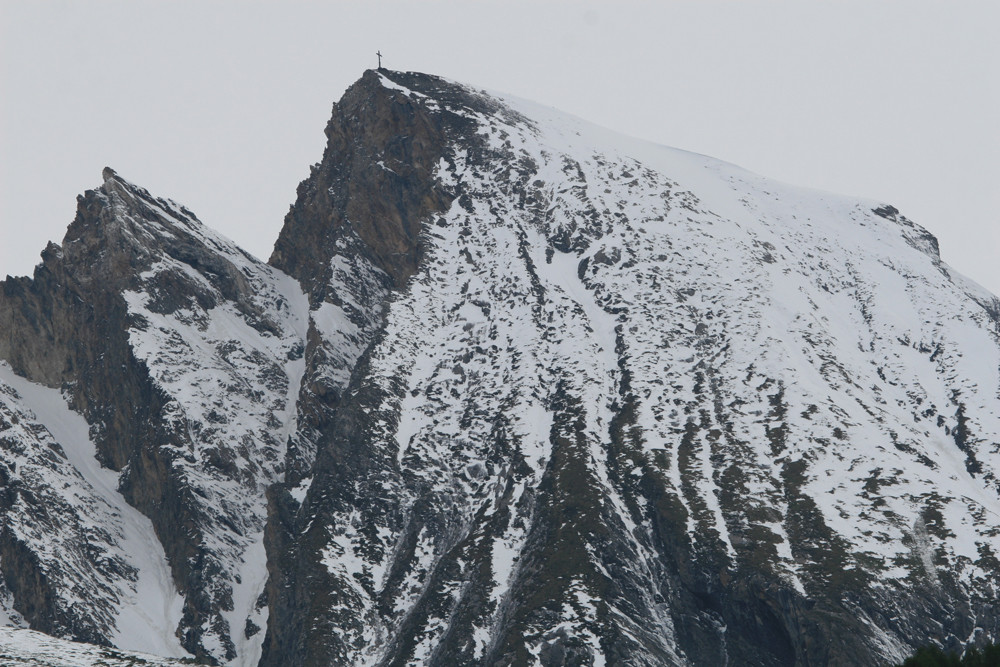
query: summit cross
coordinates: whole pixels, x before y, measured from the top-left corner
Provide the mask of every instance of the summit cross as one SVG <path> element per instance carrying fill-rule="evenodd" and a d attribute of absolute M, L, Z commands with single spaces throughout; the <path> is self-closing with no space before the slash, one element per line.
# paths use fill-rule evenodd
<path fill-rule="evenodd" d="M 379 50 L 376 54 L 378 57 L 378 70 L 382 69 L 381 65 L 381 61 L 382 55 Z"/>

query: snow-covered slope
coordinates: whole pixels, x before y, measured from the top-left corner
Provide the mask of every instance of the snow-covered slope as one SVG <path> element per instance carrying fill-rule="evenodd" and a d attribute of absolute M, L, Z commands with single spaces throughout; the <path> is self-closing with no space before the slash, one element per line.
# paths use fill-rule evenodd
<path fill-rule="evenodd" d="M 449 140 L 433 177 L 452 203 L 442 214 L 425 218 L 422 259 L 407 287 L 391 299 L 385 324 L 351 386 L 298 517 L 298 552 L 306 585 L 298 594 L 301 651 L 273 664 L 322 664 L 324 654 L 346 664 L 545 664 L 622 662 L 635 664 L 826 664 L 899 658 L 915 644 L 936 641 L 958 644 L 996 636 L 997 537 L 1000 533 L 1000 354 L 997 300 L 976 290 L 940 261 L 935 239 L 887 205 L 786 186 L 715 160 L 622 137 L 549 109 L 417 74 L 369 73 L 358 86 L 444 128 Z"/>
<path fill-rule="evenodd" d="M 46 630 L 52 632 L 108 640 L 119 648 L 178 657 L 187 655 L 174 633 L 181 619 L 182 600 L 174 586 L 165 555 L 148 518 L 126 503 L 117 489 L 117 474 L 99 465 L 85 419 L 70 410 L 58 390 L 37 385 L 15 375 L 6 364 L 0 361 L 0 388 L 3 414 L 0 451 L 7 469 L 4 482 L 11 504 L 3 513 L 3 530 L 11 532 L 21 547 L 37 556 L 38 576 L 49 583 L 49 593 L 58 603 L 60 620 Z M 20 616 L 13 608 L 2 610 L 11 621 Z"/>
<path fill-rule="evenodd" d="M 152 667 L 177 667 L 196 664 L 189 661 L 173 660 L 156 654 L 131 652 L 62 640 L 31 630 L 0 626 L 0 663 L 6 667 L 134 667 L 141 665 Z"/>

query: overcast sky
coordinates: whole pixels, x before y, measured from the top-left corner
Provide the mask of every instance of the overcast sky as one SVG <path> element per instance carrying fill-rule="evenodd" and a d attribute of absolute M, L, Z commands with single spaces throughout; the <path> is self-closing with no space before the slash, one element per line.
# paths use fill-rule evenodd
<path fill-rule="evenodd" d="M 76 194 L 99 185 L 105 164 L 157 195 L 175 199 L 256 255 L 266 259 L 299 183 L 321 156 L 330 106 L 364 70 L 375 66 L 377 48 L 390 69 L 419 70 L 536 100 L 628 134 L 724 159 L 764 175 L 805 186 L 884 200 L 939 237 L 945 262 L 1000 294 L 1000 3 L 908 0 L 579 2 L 447 1 L 360 3 L 100 0 L 0 2 L 0 274 L 29 274 L 47 240 L 60 241 L 74 215 Z"/>

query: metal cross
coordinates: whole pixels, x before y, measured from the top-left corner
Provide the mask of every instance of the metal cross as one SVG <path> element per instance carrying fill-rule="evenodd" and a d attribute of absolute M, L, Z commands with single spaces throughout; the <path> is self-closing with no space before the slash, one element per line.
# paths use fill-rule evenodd
<path fill-rule="evenodd" d="M 381 61 L 382 55 L 379 50 L 376 55 L 378 56 L 378 69 L 381 69 Z"/>

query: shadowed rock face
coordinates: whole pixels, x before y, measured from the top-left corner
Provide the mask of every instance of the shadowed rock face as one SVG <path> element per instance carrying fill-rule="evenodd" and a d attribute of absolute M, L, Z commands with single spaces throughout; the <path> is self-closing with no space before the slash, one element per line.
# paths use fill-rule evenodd
<path fill-rule="evenodd" d="M 150 266 L 144 251 L 133 243 L 109 206 L 109 198 L 120 187 L 112 171 L 105 169 L 106 185 L 78 197 L 78 210 L 61 247 L 49 243 L 32 278 L 9 278 L 0 284 L 0 358 L 8 362 L 15 372 L 40 384 L 66 389 L 75 409 L 86 415 L 95 428 L 98 456 L 105 465 L 118 471 L 138 457 L 138 443 L 153 440 L 156 428 L 151 417 L 163 405 L 144 368 L 130 353 L 127 330 L 128 312 L 120 292 L 135 284 L 137 274 Z M 114 612 L 106 590 L 83 596 L 90 607 L 66 608 L 67 588 L 81 586 L 71 578 L 94 579 L 99 587 L 116 576 L 102 562 L 115 560 L 104 552 L 110 537 L 99 530 L 87 537 L 87 510 L 80 516 L 59 501 L 41 502 L 45 497 L 73 497 L 69 491 L 77 481 L 50 452 L 51 435 L 40 425 L 30 445 L 21 447 L 23 456 L 49 472 L 31 475 L 32 485 L 5 483 L 11 504 L 2 509 L 34 516 L 42 534 L 33 536 L 44 541 L 46 529 L 65 537 L 63 566 L 47 561 L 47 544 L 32 541 L 32 535 L 23 531 L 4 531 L 0 548 L 4 578 L 24 619 L 34 628 L 93 642 L 109 644 Z M 18 451 L 12 440 L 17 430 L 4 430 L 4 445 L 8 458 Z M 173 549 L 183 549 L 181 541 L 174 541 Z"/>
<path fill-rule="evenodd" d="M 343 253 L 343 239 L 355 236 L 362 242 L 357 251 L 386 273 L 393 288 L 402 288 L 419 264 L 422 228 L 431 214 L 447 210 L 451 197 L 437 184 L 434 173 L 447 146 L 448 119 L 429 112 L 422 104 L 383 86 L 380 73 L 369 71 L 334 105 L 332 117 L 326 128 L 327 145 L 321 162 L 313 166 L 309 177 L 298 186 L 296 202 L 289 211 L 269 263 L 301 281 L 314 306 L 328 296 L 331 280 L 330 259 Z M 394 74 L 394 78 L 405 80 L 407 75 Z"/>
<path fill-rule="evenodd" d="M 114 172 L 105 169 L 106 184 L 79 197 L 77 216 L 68 230 L 62 246 L 49 243 L 32 278 L 9 278 L 0 285 L 0 355 L 17 373 L 33 381 L 53 387 L 65 386 L 69 390 L 74 408 L 86 415 L 91 423 L 99 426 L 98 453 L 104 464 L 117 471 L 140 458 L 141 443 L 156 439 L 155 415 L 162 407 L 162 397 L 154 388 L 144 367 L 132 356 L 128 341 L 128 311 L 121 293 L 136 284 L 138 274 L 151 266 L 147 250 L 136 245 L 110 205 L 110 198 L 124 187 L 115 180 Z M 33 604 L 27 619 L 38 629 L 47 629 L 42 619 L 53 606 Z M 150 482 L 147 494 L 164 485 L 162 478 Z M 9 578 L 31 569 L 12 568 L 4 573 Z M 173 540 L 172 549 L 183 550 L 182 541 Z M 55 589 L 48 594 L 55 598 L 61 593 Z M 21 550 L 30 551 L 30 545 L 20 544 Z M 164 537 L 175 537 L 169 529 Z M 94 642 L 95 637 L 80 637 Z"/>
<path fill-rule="evenodd" d="M 335 417 L 344 390 L 358 358 L 381 326 L 384 304 L 393 292 L 403 289 L 420 264 L 426 226 L 449 207 L 452 195 L 434 176 L 449 144 L 448 135 L 459 135 L 471 125 L 464 118 L 431 113 L 426 106 L 391 88 L 382 74 L 369 70 L 335 105 L 326 132 L 328 142 L 321 162 L 313 166 L 309 177 L 299 185 L 295 202 L 288 214 L 269 262 L 300 281 L 314 310 L 333 305 L 361 334 L 352 354 L 345 354 L 337 341 L 324 337 L 314 316 L 305 352 L 307 364 L 298 403 L 297 431 L 288 445 L 286 484 L 274 486 L 269 493 L 270 515 L 267 536 L 270 575 L 267 592 L 271 607 L 264 662 L 295 660 L 308 640 L 294 630 L 312 623 L 310 614 L 299 607 L 309 593 L 298 589 L 304 583 L 294 575 L 303 569 L 294 530 L 298 505 L 287 492 L 311 474 L 317 448 L 337 427 Z M 392 79 L 406 81 L 413 76 L 392 72 Z M 346 373 L 331 377 L 330 366 L 344 369 Z M 338 260 L 349 268 L 337 273 Z M 321 644 L 310 649 L 321 657 Z"/>
<path fill-rule="evenodd" d="M 292 485 L 306 476 L 322 432 L 327 429 L 355 361 L 380 324 L 383 303 L 390 291 L 402 288 L 418 266 L 423 245 L 422 228 L 432 215 L 447 210 L 452 196 L 438 184 L 433 174 L 447 144 L 449 119 L 430 113 L 424 106 L 384 86 L 381 74 L 369 70 L 336 104 L 326 129 L 327 145 L 321 162 L 313 166 L 309 177 L 299 185 L 296 201 L 289 211 L 269 263 L 300 281 L 314 311 L 327 302 L 343 317 L 347 327 L 358 327 L 357 337 L 345 345 L 332 330 L 323 335 L 323 322 L 315 317 L 306 346 L 307 368 L 300 397 L 297 432 L 289 444 L 287 481 Z M 344 327 L 344 320 L 326 328 Z"/>
<path fill-rule="evenodd" d="M 51 243 L 42 253 L 42 263 L 35 268 L 34 278 L 9 278 L 0 285 L 0 357 L 8 361 L 16 372 L 34 381 L 53 387 L 82 381 L 95 391 L 75 392 L 75 406 L 84 413 L 104 409 L 113 411 L 93 416 L 125 436 L 107 439 L 101 443 L 101 454 L 109 466 L 119 469 L 127 462 L 130 452 L 117 446 L 119 442 L 139 439 L 128 432 L 140 427 L 127 405 L 110 405 L 100 397 L 115 394 L 122 385 L 142 393 L 142 374 L 128 354 L 125 304 L 119 293 L 135 282 L 137 273 L 148 266 L 148 259 L 125 238 L 123 229 L 115 222 L 102 191 L 89 191 L 78 199 L 78 211 L 61 247 Z"/>

